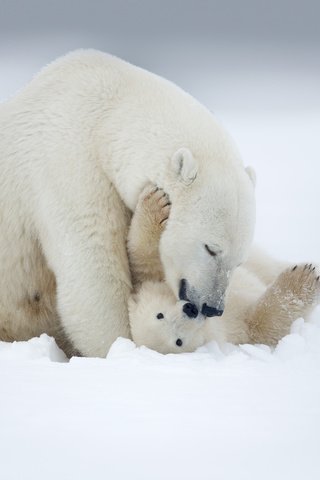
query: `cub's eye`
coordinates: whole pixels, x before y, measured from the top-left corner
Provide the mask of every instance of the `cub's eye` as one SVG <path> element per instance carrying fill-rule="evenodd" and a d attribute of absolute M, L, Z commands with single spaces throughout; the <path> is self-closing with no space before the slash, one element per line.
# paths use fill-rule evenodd
<path fill-rule="evenodd" d="M 158 313 L 156 316 L 157 319 L 163 319 L 164 317 L 163 313 Z"/>
<path fill-rule="evenodd" d="M 183 345 L 183 342 L 179 337 L 176 341 L 176 345 L 180 347 Z"/>
<path fill-rule="evenodd" d="M 211 249 L 210 248 L 207 244 L 205 244 L 205 248 L 209 254 L 209 255 L 214 257 L 218 254 L 216 252 Z"/>

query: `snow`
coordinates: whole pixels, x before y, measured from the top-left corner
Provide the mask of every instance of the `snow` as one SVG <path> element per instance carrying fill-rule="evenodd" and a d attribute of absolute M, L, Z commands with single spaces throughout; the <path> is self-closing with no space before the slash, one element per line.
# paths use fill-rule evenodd
<path fill-rule="evenodd" d="M 108 479 L 155 480 L 159 479 L 280 480 L 318 480 L 320 476 L 319 440 L 320 430 L 320 306 L 307 323 L 302 318 L 295 322 L 289 335 L 282 339 L 274 350 L 262 345 L 225 346 L 221 349 L 214 342 L 191 354 L 165 356 L 142 347 L 138 348 L 129 340 L 117 339 L 106 359 L 74 358 L 68 361 L 52 339 L 45 335 L 29 341 L 9 344 L 0 341 L 0 478 L 5 480 Z M 307 68 L 304 73 L 270 71 L 255 75 L 238 71 L 231 77 L 239 90 L 230 87 L 231 72 L 227 71 L 212 87 L 210 72 L 186 77 L 193 93 L 211 108 L 218 102 L 216 113 L 234 137 L 247 164 L 252 164 L 257 171 L 257 221 L 256 240 L 272 254 L 290 261 L 320 261 L 320 227 L 318 207 L 320 168 L 319 126 L 320 120 L 318 82 L 309 78 Z M 25 49 L 3 55 L 0 99 L 14 93 L 43 62 L 41 45 L 32 50 L 26 41 Z M 259 107 L 258 83 L 265 93 L 265 103 Z M 294 103 L 298 85 L 304 94 Z M 170 77 L 179 81 L 176 70 Z M 268 80 L 276 82 L 277 88 L 270 86 Z M 25 50 L 34 52 L 25 57 Z"/>
<path fill-rule="evenodd" d="M 46 336 L 11 345 L 0 344 L 1 409 L 0 420 L 1 470 L 6 480 L 27 479 L 119 479 L 130 478 L 139 480 L 171 478 L 232 479 L 318 479 L 320 474 L 318 444 L 320 424 L 320 313 L 319 309 L 308 324 L 300 319 L 294 323 L 291 334 L 285 337 L 273 351 L 265 346 L 235 346 L 228 344 L 222 350 L 214 342 L 191 354 L 162 355 L 142 347 L 138 348 L 128 339 L 117 339 L 106 359 L 74 358 L 68 363 L 50 338 Z"/>

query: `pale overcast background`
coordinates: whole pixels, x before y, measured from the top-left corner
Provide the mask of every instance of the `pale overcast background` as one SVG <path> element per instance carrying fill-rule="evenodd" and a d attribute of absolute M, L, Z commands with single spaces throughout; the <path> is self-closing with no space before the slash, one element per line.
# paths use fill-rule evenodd
<path fill-rule="evenodd" d="M 320 216 L 318 211 L 320 178 L 320 2 L 308 0 L 301 2 L 285 0 L 254 1 L 248 0 L 239 1 L 167 0 L 157 2 L 144 0 L 80 1 L 0 0 L 0 100 L 6 99 L 30 80 L 33 74 L 56 57 L 76 48 L 95 48 L 107 51 L 170 79 L 188 91 L 214 112 L 234 137 L 246 163 L 254 166 L 258 175 L 257 195 L 258 215 L 256 239 L 273 253 L 294 260 L 319 260 Z"/>

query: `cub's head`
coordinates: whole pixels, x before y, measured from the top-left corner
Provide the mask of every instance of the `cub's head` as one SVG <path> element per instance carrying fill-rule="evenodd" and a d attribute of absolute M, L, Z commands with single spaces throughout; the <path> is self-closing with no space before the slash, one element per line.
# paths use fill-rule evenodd
<path fill-rule="evenodd" d="M 169 162 L 167 176 L 162 186 L 169 195 L 172 206 L 166 228 L 161 237 L 159 248 L 166 280 L 177 299 L 192 303 L 202 315 L 209 317 L 222 315 L 224 308 L 224 296 L 233 270 L 246 259 L 252 240 L 255 221 L 254 174 L 251 168 L 245 169 L 242 164 L 236 157 L 232 149 L 228 150 L 228 144 L 224 143 L 213 156 L 212 151 L 194 156 L 190 150 L 182 148 L 177 151 Z"/>
<path fill-rule="evenodd" d="M 173 353 L 191 352 L 206 342 L 206 319 L 201 315 L 197 315 L 198 312 L 193 311 L 193 306 L 187 302 L 178 301 L 164 282 L 145 282 L 141 287 L 138 293 L 131 296 L 129 300 L 129 315 L 132 337 L 134 342 L 139 346 L 143 345 L 164 354 Z"/>

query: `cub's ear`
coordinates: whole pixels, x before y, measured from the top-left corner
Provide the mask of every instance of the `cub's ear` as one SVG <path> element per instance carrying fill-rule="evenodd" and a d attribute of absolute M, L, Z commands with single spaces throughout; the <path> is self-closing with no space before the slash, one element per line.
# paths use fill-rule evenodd
<path fill-rule="evenodd" d="M 187 186 L 191 184 L 195 179 L 197 175 L 198 170 L 198 166 L 197 162 L 194 158 L 190 150 L 186 148 L 180 148 L 173 156 L 171 161 L 171 165 L 173 170 L 181 181 Z"/>
<path fill-rule="evenodd" d="M 256 174 L 254 170 L 251 166 L 249 166 L 245 168 L 245 170 L 247 173 L 250 179 L 251 180 L 254 187 L 256 186 Z"/>

